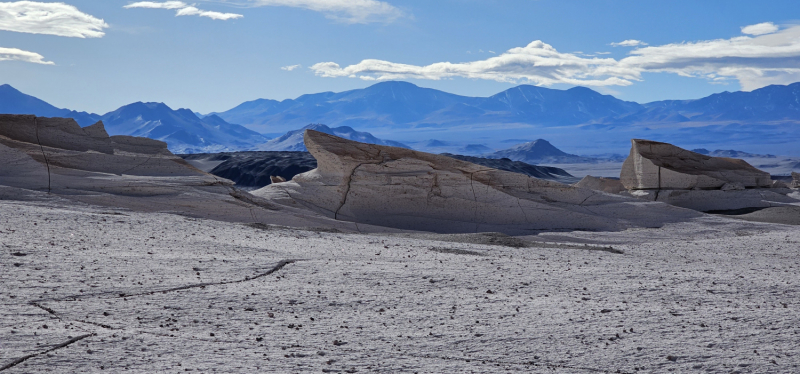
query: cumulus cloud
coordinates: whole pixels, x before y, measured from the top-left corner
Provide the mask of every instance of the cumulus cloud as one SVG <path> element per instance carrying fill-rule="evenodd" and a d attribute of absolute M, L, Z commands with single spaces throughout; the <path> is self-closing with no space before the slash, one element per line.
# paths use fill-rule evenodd
<path fill-rule="evenodd" d="M 404 16 L 404 13 L 399 9 L 384 1 L 370 0 L 247 0 L 248 3 L 254 6 L 277 6 L 294 7 L 306 9 L 323 13 L 329 18 L 348 23 L 390 22 Z"/>
<path fill-rule="evenodd" d="M 595 86 L 616 85 L 630 85 L 633 75 L 617 74 L 612 76 L 608 72 L 619 62 L 610 58 L 585 58 L 569 53 L 561 53 L 551 46 L 541 41 L 535 41 L 524 47 L 513 48 L 497 56 L 478 61 L 460 63 L 440 62 L 425 66 L 417 66 L 372 59 L 364 60 L 357 64 L 342 68 L 334 62 L 315 63 L 311 68 L 320 77 L 355 77 L 366 80 L 417 79 L 437 80 L 455 77 L 461 77 L 509 82 L 517 82 L 521 81 L 545 86 L 560 83 Z"/>
<path fill-rule="evenodd" d="M 0 2 L 0 30 L 38 34 L 43 34 L 81 38 L 94 37 L 98 38 L 104 36 L 103 29 L 110 27 L 103 20 L 84 13 L 74 6 L 62 3 L 45 3 L 29 1 L 19 1 L 15 2 Z"/>
<path fill-rule="evenodd" d="M 766 22 L 747 26 L 741 28 L 742 33 L 750 35 L 763 35 L 773 33 L 779 30 L 778 26 L 771 22 Z"/>
<path fill-rule="evenodd" d="M 0 47 L 0 61 L 8 61 L 12 60 L 33 63 L 48 65 L 54 65 L 54 63 L 49 61 L 44 61 L 44 57 L 37 53 L 14 48 L 6 48 Z"/>
<path fill-rule="evenodd" d="M 234 13 L 226 13 L 202 10 L 192 5 L 179 1 L 154 2 L 152 1 L 142 1 L 129 4 L 123 7 L 127 9 L 134 8 L 165 9 L 176 10 L 176 16 L 194 16 L 207 17 L 216 20 L 225 20 L 241 18 L 244 16 L 243 15 Z"/>
<path fill-rule="evenodd" d="M 293 65 L 281 67 L 281 70 L 290 71 L 292 71 L 302 66 L 298 64 L 294 65 Z"/>
<path fill-rule="evenodd" d="M 458 77 L 520 83 L 529 83 L 546 86 L 560 83 L 589 86 L 627 86 L 643 79 L 642 74 L 646 72 L 661 72 L 706 79 L 713 84 L 737 79 L 744 90 L 752 90 L 770 84 L 785 84 L 800 80 L 800 26 L 792 26 L 773 33 L 756 36 L 739 36 L 734 38 L 639 47 L 631 51 L 628 57 L 620 59 L 581 56 L 575 53 L 563 53 L 541 41 L 535 41 L 524 47 L 513 48 L 499 55 L 483 60 L 457 63 L 441 62 L 420 66 L 373 59 L 366 59 L 356 64 L 343 67 L 333 62 L 321 62 L 310 67 L 317 75 L 323 77 L 347 77 L 368 80 L 419 79 L 437 80 Z"/>
<path fill-rule="evenodd" d="M 800 78 L 800 26 L 793 26 L 777 32 L 753 37 L 743 36 L 733 38 L 645 47 L 630 52 L 631 56 L 620 60 L 619 69 L 630 70 L 673 73 L 689 77 L 700 77 L 718 81 L 726 79 L 737 79 L 744 90 L 750 90 L 776 83 L 784 84 L 796 81 Z"/>
<path fill-rule="evenodd" d="M 610 43 L 611 46 L 633 47 L 642 46 L 646 46 L 649 44 L 638 40 L 631 39 L 616 43 Z"/>

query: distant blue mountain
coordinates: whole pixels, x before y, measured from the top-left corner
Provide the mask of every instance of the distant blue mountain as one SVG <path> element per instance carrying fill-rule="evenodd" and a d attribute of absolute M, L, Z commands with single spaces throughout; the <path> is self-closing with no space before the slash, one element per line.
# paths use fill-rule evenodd
<path fill-rule="evenodd" d="M 109 134 L 139 136 L 165 141 L 173 153 L 202 153 L 249 149 L 268 140 L 261 135 L 242 126 L 228 123 L 216 115 L 210 115 L 201 119 L 195 113 L 188 109 L 173 110 L 163 103 L 148 103 L 137 102 L 122 107 L 112 112 L 103 115 L 102 119 Z"/>
<path fill-rule="evenodd" d="M 257 150 L 264 151 L 307 151 L 304 142 L 304 133 L 306 129 L 310 129 L 348 139 L 364 143 L 383 145 L 405 148 L 411 148 L 406 145 L 395 141 L 379 139 L 369 133 L 356 131 L 349 127 L 344 126 L 332 128 L 322 124 L 311 124 L 300 129 L 287 132 L 285 135 L 278 137 L 256 147 Z"/>
<path fill-rule="evenodd" d="M 345 125 L 364 128 L 385 127 L 405 128 L 446 127 L 466 123 L 531 123 L 549 125 L 571 125 L 583 123 L 592 119 L 621 115 L 644 109 L 640 104 L 620 100 L 608 95 L 602 95 L 588 88 L 578 87 L 567 90 L 557 90 L 527 85 L 518 86 L 487 98 L 461 96 L 427 88 L 422 88 L 407 82 L 390 81 L 378 83 L 366 88 L 337 93 L 329 92 L 301 96 L 296 99 L 279 101 L 263 99 L 246 102 L 230 110 L 216 114 L 227 121 L 241 124 L 251 129 L 261 132 L 287 131 L 309 123 L 324 123 L 332 126 Z"/>
<path fill-rule="evenodd" d="M 27 114 L 45 117 L 55 117 L 74 118 L 79 125 L 86 126 L 96 123 L 100 119 L 100 115 L 84 112 L 78 112 L 71 110 L 58 108 L 44 101 L 32 96 L 24 94 L 6 83 L 0 86 L 0 113 L 5 114 Z"/>
<path fill-rule="evenodd" d="M 738 121 L 742 122 L 755 121 L 800 120 L 800 82 L 787 85 L 773 85 L 754 90 L 750 92 L 723 92 L 695 100 L 672 100 L 652 102 L 644 105 L 652 113 L 672 113 L 682 116 L 691 121 Z"/>

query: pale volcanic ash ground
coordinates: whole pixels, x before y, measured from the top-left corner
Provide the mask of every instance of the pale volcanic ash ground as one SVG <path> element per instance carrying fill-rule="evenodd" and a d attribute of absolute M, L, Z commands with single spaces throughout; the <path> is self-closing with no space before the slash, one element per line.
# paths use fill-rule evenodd
<path fill-rule="evenodd" d="M 140 213 L 117 208 L 97 207 L 42 194 L 34 200 L 0 200 L 0 371 L 11 373 L 114 372 L 213 372 L 236 373 L 273 372 L 439 372 L 555 372 L 564 373 L 625 372 L 797 373 L 800 369 L 800 317 L 798 301 L 800 230 L 795 226 L 747 222 L 712 216 L 688 223 L 669 224 L 660 229 L 631 229 L 620 232 L 565 232 L 498 242 L 514 246 L 486 245 L 491 235 L 406 235 L 364 235 L 215 221 L 162 213 Z"/>

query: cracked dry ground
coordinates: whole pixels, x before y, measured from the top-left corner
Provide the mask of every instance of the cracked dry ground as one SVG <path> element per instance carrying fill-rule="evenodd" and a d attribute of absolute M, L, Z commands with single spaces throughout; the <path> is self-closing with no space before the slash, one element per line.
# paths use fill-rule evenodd
<path fill-rule="evenodd" d="M 509 371 L 602 372 L 799 372 L 800 359 L 797 270 L 800 233 L 796 228 L 743 223 L 737 237 L 697 235 L 664 241 L 668 231 L 658 231 L 659 240 L 636 244 L 615 244 L 624 254 L 570 248 L 515 248 L 381 236 L 342 234 L 278 228 L 264 230 L 244 225 L 186 218 L 168 214 L 144 214 L 66 204 L 0 201 L 0 371 L 11 373 L 64 372 L 502 372 Z"/>

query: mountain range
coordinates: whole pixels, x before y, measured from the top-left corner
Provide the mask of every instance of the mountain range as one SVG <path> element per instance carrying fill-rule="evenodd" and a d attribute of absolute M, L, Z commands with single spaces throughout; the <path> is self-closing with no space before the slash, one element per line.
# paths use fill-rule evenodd
<path fill-rule="evenodd" d="M 262 99 L 246 102 L 227 111 L 200 116 L 188 109 L 173 110 L 162 103 L 133 103 L 103 115 L 60 109 L 18 91 L 7 85 L 0 86 L 0 112 L 71 117 L 84 126 L 102 118 L 112 134 L 139 135 L 167 141 L 171 149 L 180 152 L 211 152 L 225 150 L 262 149 L 273 147 L 278 141 L 266 145 L 267 137 L 259 134 L 277 134 L 295 131 L 313 123 L 324 124 L 332 129 L 346 127 L 354 134 L 367 132 L 380 141 L 388 139 L 426 151 L 476 154 L 488 154 L 508 147 L 510 138 L 519 143 L 544 138 L 580 155 L 612 153 L 626 154 L 632 138 L 652 139 L 677 144 L 685 148 L 742 149 L 750 153 L 800 154 L 800 83 L 769 86 L 749 92 L 725 92 L 694 100 L 670 100 L 641 104 L 622 100 L 582 87 L 561 90 L 525 85 L 518 86 L 488 97 L 466 97 L 402 82 L 380 82 L 366 88 L 337 93 L 324 92 L 281 101 Z"/>
<path fill-rule="evenodd" d="M 257 146 L 257 150 L 262 151 L 307 151 L 304 142 L 304 130 L 309 129 L 314 130 L 347 139 L 367 143 L 392 146 L 406 148 L 411 148 L 406 145 L 398 142 L 388 140 L 378 139 L 371 134 L 366 132 L 358 132 L 347 126 L 343 126 L 332 128 L 322 124 L 312 124 L 299 129 L 288 132 L 284 135 Z"/>

